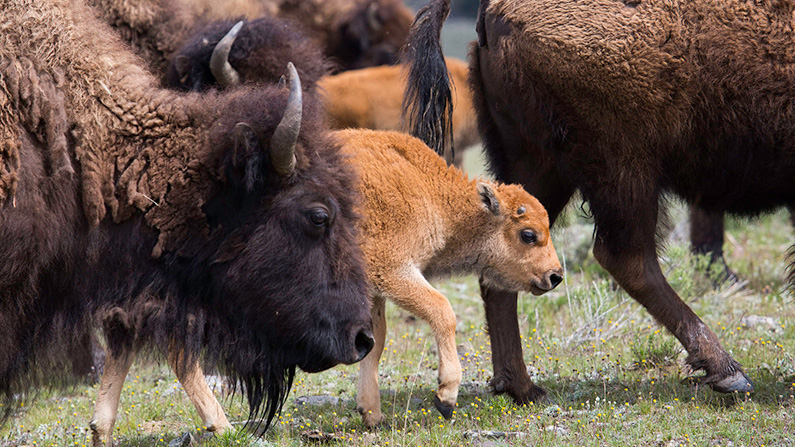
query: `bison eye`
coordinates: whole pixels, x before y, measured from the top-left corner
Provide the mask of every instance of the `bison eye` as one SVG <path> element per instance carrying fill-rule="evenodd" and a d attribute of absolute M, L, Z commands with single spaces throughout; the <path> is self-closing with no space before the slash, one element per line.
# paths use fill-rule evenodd
<path fill-rule="evenodd" d="M 323 208 L 315 208 L 310 211 L 309 215 L 309 219 L 311 223 L 317 226 L 324 226 L 328 223 L 329 217 L 327 210 Z"/>
<path fill-rule="evenodd" d="M 531 230 L 522 230 L 521 233 L 521 238 L 524 243 L 529 244 L 533 244 L 537 242 L 537 237 L 536 233 Z"/>

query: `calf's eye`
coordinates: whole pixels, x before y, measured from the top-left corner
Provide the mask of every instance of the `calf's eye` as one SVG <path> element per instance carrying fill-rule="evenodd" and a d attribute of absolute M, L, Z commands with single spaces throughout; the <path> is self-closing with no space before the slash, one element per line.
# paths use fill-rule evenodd
<path fill-rule="evenodd" d="M 536 233 L 531 230 L 522 230 L 520 234 L 522 241 L 527 244 L 532 244 L 537 242 L 537 237 Z"/>

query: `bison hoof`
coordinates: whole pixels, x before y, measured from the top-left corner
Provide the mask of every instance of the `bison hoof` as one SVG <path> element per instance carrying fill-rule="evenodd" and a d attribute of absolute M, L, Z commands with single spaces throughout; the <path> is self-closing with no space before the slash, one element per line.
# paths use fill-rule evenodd
<path fill-rule="evenodd" d="M 722 393 L 750 393 L 754 391 L 754 385 L 748 376 L 743 371 L 739 371 L 732 375 L 711 383 L 710 384 L 713 390 Z"/>
<path fill-rule="evenodd" d="M 362 422 L 368 429 L 372 429 L 380 426 L 381 427 L 388 428 L 388 424 L 386 423 L 386 419 L 380 414 L 374 414 L 371 412 L 364 412 L 360 410 L 360 414 L 362 415 Z"/>
<path fill-rule="evenodd" d="M 183 435 L 170 441 L 168 445 L 170 447 L 188 447 L 194 444 L 194 439 L 191 433 L 185 432 Z"/>
<path fill-rule="evenodd" d="M 546 398 L 547 393 L 543 388 L 536 385 L 527 377 L 527 381 L 516 381 L 510 382 L 504 377 L 494 378 L 491 384 L 494 394 L 509 394 L 517 404 L 528 404 L 532 402 L 540 402 Z"/>
<path fill-rule="evenodd" d="M 435 396 L 433 401 L 435 406 L 445 419 L 449 419 L 452 417 L 454 409 L 454 405 L 447 404 L 442 402 L 438 397 L 439 396 Z"/>

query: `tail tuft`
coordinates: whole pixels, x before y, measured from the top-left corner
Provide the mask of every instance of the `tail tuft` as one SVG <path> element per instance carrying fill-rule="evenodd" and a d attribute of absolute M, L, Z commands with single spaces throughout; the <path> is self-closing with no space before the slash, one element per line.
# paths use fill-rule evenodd
<path fill-rule="evenodd" d="M 447 140 L 452 150 L 452 95 L 449 77 L 440 42 L 440 34 L 442 26 L 450 11 L 450 0 L 431 0 L 429 4 L 418 11 L 401 58 L 407 68 L 407 88 L 404 95 L 402 121 L 412 135 L 419 138 L 438 153 L 443 156 Z"/>

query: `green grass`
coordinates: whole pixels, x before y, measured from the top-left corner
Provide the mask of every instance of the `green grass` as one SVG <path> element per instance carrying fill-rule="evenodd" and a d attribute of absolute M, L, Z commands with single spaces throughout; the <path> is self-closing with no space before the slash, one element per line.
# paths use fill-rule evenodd
<path fill-rule="evenodd" d="M 551 445 L 617 446 L 636 445 L 754 446 L 795 445 L 795 302 L 786 290 L 784 254 L 794 238 L 788 215 L 782 211 L 752 222 L 729 221 L 726 249 L 728 261 L 745 282 L 743 287 L 729 284 L 716 285 L 704 259 L 690 255 L 681 227 L 687 213 L 678 205 L 671 213 L 672 228 L 660 261 L 671 284 L 720 339 L 756 383 L 754 395 L 720 395 L 685 380 L 689 376 L 680 344 L 648 316 L 596 263 L 589 249 L 593 228 L 575 204 L 553 235 L 559 256 L 566 265 L 565 283 L 543 297 L 520 295 L 519 316 L 525 360 L 533 379 L 550 392 L 546 402 L 520 407 L 504 396 L 492 396 L 487 385 L 492 371 L 490 346 L 476 278 L 467 277 L 434 283 L 450 300 L 458 316 L 457 340 L 464 380 L 453 419 L 443 420 L 432 404 L 438 364 L 436 349 L 428 325 L 388 302 L 387 309 L 388 334 L 380 368 L 383 411 L 388 423 L 373 431 L 365 429 L 355 408 L 357 366 L 338 367 L 316 375 L 299 373 L 284 410 L 261 440 L 245 429 L 214 438 L 203 438 L 201 422 L 170 371 L 164 365 L 136 363 L 126 381 L 114 434 L 120 446 L 164 446 L 187 430 L 197 435 L 201 446 L 272 445 L 287 446 L 312 445 L 352 446 Z M 45 390 L 30 399 L 0 431 L 0 446 L 89 446 L 87 431 L 97 387 L 80 386 L 66 390 Z M 244 421 L 248 409 L 239 395 L 221 399 L 231 421 Z M 742 323 L 744 316 L 771 316 L 774 324 L 751 327 Z M 296 405 L 301 396 L 328 396 L 328 405 Z M 486 437 L 486 431 L 502 432 L 506 437 Z"/>

